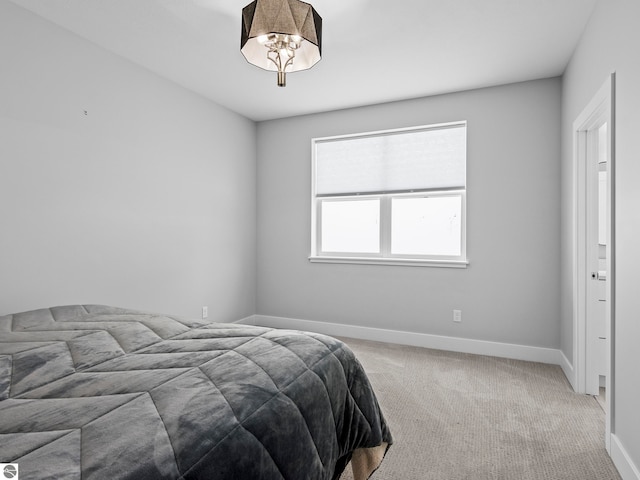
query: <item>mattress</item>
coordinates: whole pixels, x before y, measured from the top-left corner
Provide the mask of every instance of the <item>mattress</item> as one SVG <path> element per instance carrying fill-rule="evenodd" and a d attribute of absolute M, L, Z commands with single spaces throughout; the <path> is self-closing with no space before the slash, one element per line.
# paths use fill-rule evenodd
<path fill-rule="evenodd" d="M 235 324 L 212 323 L 100 305 L 74 305 L 0 316 L 0 463 L 18 463 L 20 478 L 109 479 L 338 479 L 351 459 L 356 479 L 368 478 L 379 464 L 393 439 L 364 369 L 346 344 L 324 335 Z"/>

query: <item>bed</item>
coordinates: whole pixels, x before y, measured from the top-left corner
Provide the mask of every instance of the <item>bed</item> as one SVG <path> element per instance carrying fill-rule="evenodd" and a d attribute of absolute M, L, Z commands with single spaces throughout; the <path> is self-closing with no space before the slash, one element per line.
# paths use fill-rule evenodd
<path fill-rule="evenodd" d="M 235 324 L 219 324 L 98 305 L 74 305 L 0 316 L 0 463 L 18 463 L 20 478 L 109 479 L 338 479 L 351 460 L 355 480 L 368 478 L 380 463 L 393 440 L 370 383 L 358 360 L 344 343 L 324 335 Z"/>

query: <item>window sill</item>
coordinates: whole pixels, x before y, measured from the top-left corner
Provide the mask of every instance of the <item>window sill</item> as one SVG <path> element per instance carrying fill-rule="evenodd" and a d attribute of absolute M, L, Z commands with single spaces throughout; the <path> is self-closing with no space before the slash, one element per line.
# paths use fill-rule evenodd
<path fill-rule="evenodd" d="M 411 259 L 389 258 L 355 257 L 321 256 L 310 256 L 308 260 L 312 263 L 326 263 L 349 264 L 380 265 L 403 266 L 433 267 L 440 268 L 467 268 L 469 260 L 431 260 Z"/>

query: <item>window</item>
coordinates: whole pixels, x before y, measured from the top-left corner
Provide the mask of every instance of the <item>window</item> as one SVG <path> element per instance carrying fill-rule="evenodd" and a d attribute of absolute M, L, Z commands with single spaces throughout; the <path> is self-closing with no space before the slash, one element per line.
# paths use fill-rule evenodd
<path fill-rule="evenodd" d="M 312 232 L 311 261 L 450 266 L 466 266 L 465 216 L 466 204 L 466 122 L 453 123 L 398 130 L 317 139 L 313 139 Z"/>

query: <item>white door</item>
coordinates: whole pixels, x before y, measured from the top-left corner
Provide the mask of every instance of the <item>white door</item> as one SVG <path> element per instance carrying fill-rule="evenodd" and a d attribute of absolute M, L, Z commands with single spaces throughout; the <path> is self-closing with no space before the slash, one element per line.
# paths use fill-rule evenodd
<path fill-rule="evenodd" d="M 573 364 L 575 368 L 574 387 L 578 393 L 598 394 L 600 385 L 603 380 L 606 386 L 605 423 L 605 447 L 610 451 L 614 414 L 614 392 L 611 386 L 615 376 L 614 352 L 615 298 L 615 159 L 614 151 L 615 127 L 615 74 L 612 74 L 574 122 L 574 226 L 574 290 L 573 294 L 574 322 L 574 349 Z"/>
<path fill-rule="evenodd" d="M 586 394 L 598 395 L 600 386 L 604 387 L 608 369 L 607 346 L 607 317 L 606 312 L 607 290 L 606 286 L 607 270 L 607 201 L 608 197 L 607 182 L 608 150 L 608 125 L 604 118 L 587 131 L 586 179 L 587 183 L 587 259 L 589 279 L 587 284 L 586 327 Z"/>

